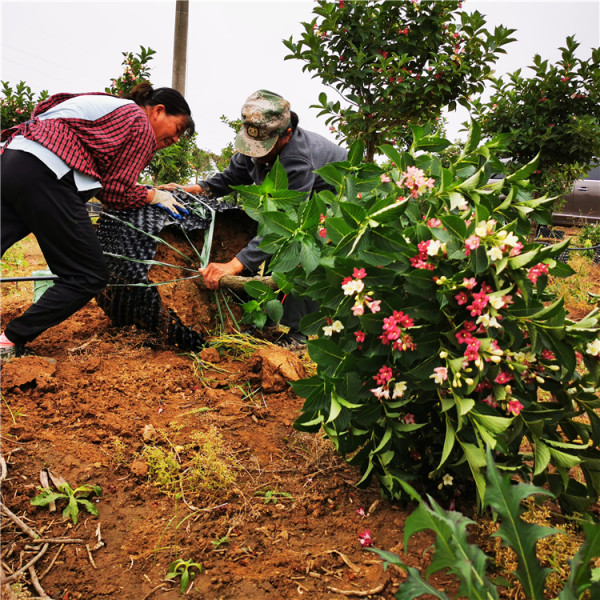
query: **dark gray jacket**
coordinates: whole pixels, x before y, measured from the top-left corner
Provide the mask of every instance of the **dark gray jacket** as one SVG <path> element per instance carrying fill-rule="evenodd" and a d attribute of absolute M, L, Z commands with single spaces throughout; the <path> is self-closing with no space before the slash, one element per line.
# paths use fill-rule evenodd
<path fill-rule="evenodd" d="M 316 193 L 332 187 L 314 172 L 329 163 L 347 160 L 347 151 L 321 135 L 297 127 L 291 138 L 279 154 L 279 159 L 287 174 L 290 190 Z M 262 164 L 243 154 L 236 153 L 225 170 L 211 177 L 202 183 L 203 187 L 208 188 L 213 196 L 218 197 L 224 196 L 231 192 L 231 186 L 240 185 L 262 184 L 267 174 L 272 168 L 272 164 Z M 255 273 L 263 262 L 271 256 L 257 248 L 262 237 L 254 237 L 247 246 L 238 253 L 237 257 L 248 271 Z"/>

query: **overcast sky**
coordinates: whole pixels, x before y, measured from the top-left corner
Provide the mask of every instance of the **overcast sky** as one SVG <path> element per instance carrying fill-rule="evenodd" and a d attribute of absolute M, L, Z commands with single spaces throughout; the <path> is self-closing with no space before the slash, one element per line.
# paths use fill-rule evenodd
<path fill-rule="evenodd" d="M 271 89 L 289 99 L 303 126 L 330 137 L 323 118 L 317 119 L 317 110 L 309 108 L 324 89 L 319 80 L 302 71 L 303 62 L 283 59 L 288 52 L 281 39 L 292 37 L 297 40 L 302 29 L 301 22 L 311 22 L 314 2 L 310 0 L 245 1 L 241 0 L 190 0 L 186 98 L 190 104 L 197 127 L 199 147 L 218 153 L 233 137 L 233 131 L 219 120 L 221 115 L 236 119 L 246 97 L 259 88 Z M 0 78 L 13 84 L 23 80 L 37 93 L 46 89 L 51 93 L 66 92 L 103 91 L 112 78 L 122 74 L 123 51 L 138 52 L 141 44 L 158 52 L 150 63 L 152 83 L 156 86 L 171 86 L 175 0 L 136 1 L 120 2 L 84 0 L 65 2 L 20 0 L 12 1 L 0 0 L 2 4 L 2 70 Z M 569 1 L 465 0 L 462 8 L 470 12 L 478 10 L 486 16 L 488 29 L 500 24 L 517 30 L 514 36 L 518 41 L 506 46 L 507 54 L 498 61 L 496 71 L 499 75 L 522 67 L 525 75 L 535 53 L 554 62 L 561 56 L 558 49 L 571 34 L 580 42 L 579 57 L 590 57 L 590 48 L 600 46 L 600 0 Z M 450 117 L 449 135 L 455 138 L 466 113 Z"/>

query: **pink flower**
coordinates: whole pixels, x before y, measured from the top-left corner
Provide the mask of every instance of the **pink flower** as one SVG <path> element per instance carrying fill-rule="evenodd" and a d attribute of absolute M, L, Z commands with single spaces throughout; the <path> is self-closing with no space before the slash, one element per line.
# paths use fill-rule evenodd
<path fill-rule="evenodd" d="M 523 408 L 523 405 L 517 400 L 512 400 L 508 402 L 507 411 L 512 414 L 515 416 L 518 416 Z"/>
<path fill-rule="evenodd" d="M 380 401 L 382 399 L 380 398 L 389 399 L 389 389 L 386 387 L 378 386 L 380 387 L 370 389 L 370 392 L 374 394 Z"/>
<path fill-rule="evenodd" d="M 539 263 L 528 270 L 527 276 L 534 285 L 536 283 L 538 278 L 543 274 L 548 274 L 548 265 L 543 263 Z"/>
<path fill-rule="evenodd" d="M 463 284 L 467 289 L 472 290 L 477 284 L 477 283 L 476 279 L 472 277 L 468 279 L 466 278 L 463 279 Z"/>
<path fill-rule="evenodd" d="M 370 530 L 366 529 L 365 528 L 364 532 L 359 534 L 359 541 L 362 547 L 370 547 L 373 545 L 373 541 L 370 534 Z"/>
<path fill-rule="evenodd" d="M 448 379 L 448 369 L 445 367 L 435 367 L 434 370 L 434 374 L 429 377 L 434 379 L 436 384 L 440 385 Z"/>
<path fill-rule="evenodd" d="M 387 384 L 391 379 L 393 375 L 392 369 L 384 364 L 379 370 L 378 374 L 373 378 L 379 386 Z"/>
<path fill-rule="evenodd" d="M 403 418 L 405 424 L 414 424 L 415 422 L 415 418 L 414 414 L 408 413 Z"/>
<path fill-rule="evenodd" d="M 357 279 L 362 279 L 367 276 L 367 274 L 364 268 L 357 269 L 356 266 L 353 271 L 353 277 Z"/>
<path fill-rule="evenodd" d="M 502 371 L 496 376 L 496 377 L 494 381 L 499 384 L 504 384 L 509 382 L 515 378 L 509 373 Z"/>
<path fill-rule="evenodd" d="M 497 403 L 493 395 L 491 395 L 491 394 L 481 400 L 483 402 L 494 408 L 497 407 Z"/>
<path fill-rule="evenodd" d="M 428 190 L 433 188 L 435 181 L 431 178 L 426 178 L 424 172 L 416 167 L 410 165 L 402 175 L 396 184 L 400 187 L 405 187 L 410 189 L 410 197 L 417 198 Z"/>
<path fill-rule="evenodd" d="M 365 340 L 365 336 L 364 332 L 359 330 L 359 331 L 354 332 L 354 335 L 358 343 L 362 342 Z"/>
<path fill-rule="evenodd" d="M 380 177 L 381 181 L 384 183 L 390 182 L 391 180 L 391 178 L 386 174 L 381 174 Z"/>
<path fill-rule="evenodd" d="M 454 297 L 457 301 L 458 305 L 463 305 L 467 303 L 468 302 L 468 298 L 465 292 L 461 292 Z"/>
<path fill-rule="evenodd" d="M 380 307 L 381 301 L 379 300 L 375 300 L 377 301 L 370 301 L 368 304 L 369 308 L 373 314 L 378 312 L 380 311 Z"/>
<path fill-rule="evenodd" d="M 354 304 L 351 309 L 354 316 L 360 316 L 364 315 L 364 305 L 360 303 L 356 304 Z"/>
<path fill-rule="evenodd" d="M 471 250 L 475 250 L 479 247 L 480 243 L 480 239 L 477 235 L 472 235 L 465 240 L 465 255 L 469 257 Z"/>
<path fill-rule="evenodd" d="M 435 266 L 429 263 L 425 260 L 418 256 L 409 259 L 413 267 L 419 269 L 430 270 L 434 270 Z"/>
<path fill-rule="evenodd" d="M 427 221 L 427 226 L 431 228 L 436 227 L 442 227 L 442 223 L 439 219 L 435 218 L 432 218 Z"/>
<path fill-rule="evenodd" d="M 327 232 L 326 228 L 323 227 L 319 229 L 318 233 L 319 237 L 326 238 L 327 236 Z"/>
<path fill-rule="evenodd" d="M 362 507 L 356 510 L 356 514 L 363 518 L 366 517 L 366 514 L 363 508 Z"/>
<path fill-rule="evenodd" d="M 464 353 L 465 358 L 469 361 L 476 361 L 479 357 L 478 351 L 481 344 L 481 342 L 478 338 L 472 337 L 468 341 L 467 347 Z"/>
<path fill-rule="evenodd" d="M 483 310 L 489 302 L 489 298 L 484 291 L 482 291 L 473 294 L 473 302 L 469 305 L 467 307 L 470 311 L 471 316 L 480 316 Z"/>
<path fill-rule="evenodd" d="M 509 253 L 509 256 L 512 257 L 516 256 L 520 254 L 522 249 L 523 249 L 523 245 L 521 242 L 517 242 L 512 248 Z"/>
<path fill-rule="evenodd" d="M 543 359 L 550 360 L 555 360 L 555 356 L 553 352 L 547 349 L 544 349 L 541 354 Z"/>

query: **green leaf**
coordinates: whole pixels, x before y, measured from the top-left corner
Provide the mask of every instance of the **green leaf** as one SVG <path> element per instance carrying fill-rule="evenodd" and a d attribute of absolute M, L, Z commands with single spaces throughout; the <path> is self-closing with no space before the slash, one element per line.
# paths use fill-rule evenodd
<path fill-rule="evenodd" d="M 536 169 L 540 154 L 538 153 L 534 158 L 534 159 L 522 167 L 514 173 L 506 177 L 506 181 L 511 183 L 524 180 L 528 178 Z"/>
<path fill-rule="evenodd" d="M 403 567 L 408 571 L 408 576 L 401 584 L 395 596 L 396 600 L 413 600 L 427 594 L 431 595 L 440 600 L 450 600 L 449 596 L 438 590 L 431 584 L 424 580 L 421 576 L 418 570 L 413 567 L 407 566 Z"/>
<path fill-rule="evenodd" d="M 262 212 L 262 218 L 264 223 L 269 229 L 272 232 L 286 236 L 293 236 L 297 228 L 297 224 L 285 213 L 277 211 Z"/>
<path fill-rule="evenodd" d="M 360 140 L 356 140 L 352 145 L 349 150 L 348 155 L 348 160 L 352 166 L 356 166 L 360 164 L 364 158 L 364 154 L 365 148 L 364 143 Z"/>
<path fill-rule="evenodd" d="M 516 553 L 518 560 L 516 574 L 527 596 L 533 600 L 544 600 L 544 582 L 549 569 L 541 567 L 536 554 L 536 541 L 558 532 L 554 529 L 526 522 L 520 518 L 522 512 L 521 505 L 522 500 L 534 494 L 552 496 L 552 494 L 538 487 L 523 483 L 516 485 L 512 484 L 509 476 L 501 476 L 488 449 L 487 453 L 488 467 L 487 471 L 488 479 L 488 485 L 484 500 L 492 509 L 498 513 L 501 524 L 496 534 L 509 547 Z"/>
<path fill-rule="evenodd" d="M 323 366 L 328 372 L 333 371 L 339 366 L 345 355 L 343 351 L 338 344 L 330 340 L 322 339 L 318 339 L 314 340 L 309 340 L 307 344 L 310 358 L 316 363 Z"/>
<path fill-rule="evenodd" d="M 300 255 L 300 263 L 306 274 L 308 275 L 314 271 L 319 266 L 319 262 L 321 255 L 320 250 L 312 238 L 305 238 L 301 246 Z"/>
<path fill-rule="evenodd" d="M 30 504 L 37 506 L 45 506 L 54 501 L 61 499 L 65 499 L 66 495 L 62 493 L 52 492 L 49 490 L 43 490 L 39 495 L 35 497 L 30 500 Z"/>
<path fill-rule="evenodd" d="M 581 598 L 583 593 L 587 590 L 590 590 L 590 598 L 596 598 L 600 588 L 598 575 L 594 580 L 593 572 L 591 567 L 600 554 L 600 524 L 591 522 L 583 521 L 581 525 L 585 534 L 585 540 L 574 557 L 570 561 L 570 573 L 564 587 L 559 594 L 559 600 L 569 600 Z"/>
<path fill-rule="evenodd" d="M 255 298 L 259 298 L 265 295 L 269 295 L 269 292 L 273 293 L 273 290 L 263 282 L 259 281 L 250 281 L 244 284 L 244 289 L 250 297 Z"/>
<path fill-rule="evenodd" d="M 265 307 L 265 311 L 268 316 L 273 322 L 278 323 L 281 319 L 283 315 L 283 307 L 281 303 L 278 299 L 273 299 L 266 302 Z"/>
<path fill-rule="evenodd" d="M 329 164 L 322 167 L 315 172 L 325 181 L 338 189 L 342 188 L 344 181 L 344 175 L 342 171 L 332 164 Z"/>

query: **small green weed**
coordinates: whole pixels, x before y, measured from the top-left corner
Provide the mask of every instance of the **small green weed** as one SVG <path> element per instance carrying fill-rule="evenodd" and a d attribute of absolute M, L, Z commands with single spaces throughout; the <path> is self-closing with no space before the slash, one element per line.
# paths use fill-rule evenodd
<path fill-rule="evenodd" d="M 583 226 L 578 235 L 579 242 L 582 247 L 590 247 L 600 245 L 600 224 L 595 223 L 593 224 L 587 224 Z M 594 250 L 584 251 L 584 255 L 590 258 L 594 255 Z"/>
<path fill-rule="evenodd" d="M 219 546 L 225 545 L 229 543 L 229 539 L 228 535 L 226 535 L 219 538 L 216 540 L 212 540 L 211 543 L 214 547 L 215 551 L 216 550 L 221 547 Z"/>
<path fill-rule="evenodd" d="M 5 252 L 0 263 L 3 275 L 9 276 L 16 271 L 21 271 L 27 268 L 29 264 L 25 258 L 25 254 L 21 243 L 16 243 Z"/>
<path fill-rule="evenodd" d="M 162 437 L 168 445 L 146 445 L 141 453 L 148 466 L 151 480 L 166 494 L 174 496 L 184 495 L 196 496 L 206 491 L 228 489 L 236 479 L 235 462 L 229 455 L 221 435 L 214 426 L 206 431 L 198 431 L 193 434 L 190 441 L 184 444 L 174 445 L 163 432 Z"/>
<path fill-rule="evenodd" d="M 288 499 L 293 500 L 292 494 L 285 492 L 278 491 L 276 487 L 275 489 L 260 490 L 254 493 L 255 496 L 263 496 L 265 504 L 272 503 L 276 503 L 284 499 Z"/>
<path fill-rule="evenodd" d="M 202 573 L 202 565 L 193 561 L 191 558 L 186 561 L 179 559 L 170 564 L 168 572 L 165 578 L 167 580 L 175 579 L 175 578 L 180 577 L 180 593 L 183 594 L 194 579 L 197 573 L 193 570 L 195 569 L 198 573 Z"/>
<path fill-rule="evenodd" d="M 17 421 L 16 419 L 22 417 L 26 417 L 28 416 L 24 413 L 20 411 L 22 410 L 18 408 L 14 410 L 12 410 L 8 403 L 3 395 L 1 396 L 2 400 L 6 406 L 9 412 L 11 419 L 15 425 Z"/>
<path fill-rule="evenodd" d="M 98 510 L 87 498 L 90 494 L 101 495 L 102 491 L 101 487 L 97 485 L 83 485 L 73 489 L 68 483 L 58 486 L 58 492 L 45 488 L 37 487 L 40 493 L 30 501 L 33 506 L 46 506 L 54 501 L 61 500 L 66 500 L 67 504 L 62 514 L 64 518 L 71 517 L 74 524 L 77 524 L 78 515 L 80 511 L 80 506 L 85 509 L 94 516 L 98 516 Z"/>
<path fill-rule="evenodd" d="M 111 443 L 114 448 L 114 454 L 112 459 L 114 463 L 118 465 L 122 465 L 127 463 L 127 446 L 122 440 L 118 438 L 114 438 Z"/>

